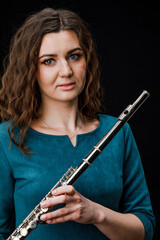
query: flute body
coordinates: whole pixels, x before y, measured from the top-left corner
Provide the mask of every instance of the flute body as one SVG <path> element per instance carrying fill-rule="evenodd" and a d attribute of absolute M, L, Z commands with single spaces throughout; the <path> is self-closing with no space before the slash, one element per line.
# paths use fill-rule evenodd
<path fill-rule="evenodd" d="M 76 181 L 82 174 L 93 162 L 108 144 L 119 131 L 123 126 L 132 116 L 149 96 L 150 95 L 147 91 L 143 91 L 141 95 L 138 97 L 134 103 L 130 105 L 122 112 L 117 121 L 113 126 L 104 136 L 91 150 L 88 154 L 76 168 L 70 167 L 68 170 L 62 177 L 49 192 L 33 210 L 24 220 L 7 239 L 8 240 L 23 240 L 27 238 L 27 237 L 38 225 L 43 223 L 40 219 L 41 215 L 46 212 L 47 212 L 51 209 L 47 208 L 42 208 L 41 206 L 41 202 L 50 198 L 55 197 L 52 195 L 52 191 L 56 188 L 60 186 L 67 185 L 73 185 Z"/>

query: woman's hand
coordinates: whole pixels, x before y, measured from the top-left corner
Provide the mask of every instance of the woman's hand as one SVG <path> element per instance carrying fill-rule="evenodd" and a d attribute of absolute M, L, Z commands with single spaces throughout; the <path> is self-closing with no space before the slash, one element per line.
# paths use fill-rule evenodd
<path fill-rule="evenodd" d="M 98 212 L 96 206 L 98 207 L 98 204 L 95 203 L 86 198 L 76 191 L 74 187 L 70 185 L 66 186 L 63 186 L 56 189 L 52 192 L 54 196 L 54 197 L 49 199 L 42 202 L 41 205 L 44 208 L 48 207 L 51 208 L 58 204 L 65 203 L 65 207 L 61 208 L 57 210 L 46 213 L 41 216 L 41 220 L 44 221 L 49 224 L 53 224 L 58 223 L 69 221 L 73 221 L 85 224 L 94 224 L 98 223 Z"/>
<path fill-rule="evenodd" d="M 110 239 L 126 240 L 131 239 L 131 240 L 140 239 L 144 240 L 145 232 L 144 227 L 142 223 L 135 215 L 131 214 L 123 214 L 112 210 L 96 203 L 86 198 L 76 191 L 74 187 L 70 185 L 66 186 L 63 186 L 56 189 L 53 192 L 54 197 L 47 200 L 41 203 L 42 208 L 51 208 L 58 204 L 65 203 L 65 207 L 59 209 L 51 212 L 45 213 L 41 216 L 41 220 L 49 224 L 62 223 L 60 222 L 73 221 L 85 224 L 93 224 L 105 235 Z"/>

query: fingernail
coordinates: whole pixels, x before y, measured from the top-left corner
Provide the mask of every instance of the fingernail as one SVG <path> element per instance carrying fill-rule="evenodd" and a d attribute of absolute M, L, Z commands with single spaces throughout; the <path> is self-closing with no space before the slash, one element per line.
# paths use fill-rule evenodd
<path fill-rule="evenodd" d="M 52 223 L 52 220 L 48 220 L 47 222 L 48 224 Z"/>
<path fill-rule="evenodd" d="M 47 217 L 46 216 L 46 215 L 43 215 L 40 217 L 43 222 Z"/>
<path fill-rule="evenodd" d="M 43 201 L 41 204 L 42 209 L 43 208 L 47 206 L 46 205 Z"/>
<path fill-rule="evenodd" d="M 52 193 L 53 195 L 57 193 L 57 190 L 56 189 L 52 191 Z"/>

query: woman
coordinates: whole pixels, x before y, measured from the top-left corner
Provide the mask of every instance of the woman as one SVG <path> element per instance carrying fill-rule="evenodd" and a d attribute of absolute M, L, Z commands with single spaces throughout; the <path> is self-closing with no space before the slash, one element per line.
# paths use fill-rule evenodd
<path fill-rule="evenodd" d="M 5 239 L 11 234 L 15 215 L 15 228 L 19 225 L 67 170 L 72 164 L 75 168 L 91 149 L 115 123 L 117 119 L 103 114 L 103 109 L 101 103 L 102 91 L 100 86 L 98 62 L 91 37 L 81 19 L 71 11 L 46 9 L 30 16 L 16 33 L 11 43 L 7 67 L 2 79 L 2 87 L 0 93 L 0 111 L 3 122 L 0 126 L 0 190 L 1 194 L 0 201 L 0 239 Z M 41 220 L 48 224 L 41 225 L 29 235 L 28 239 L 113 239 L 152 239 L 155 223 L 148 191 L 140 158 L 130 127 L 126 124 L 95 162 L 93 166 L 86 171 L 73 186 L 63 186 L 55 189 L 53 193 L 54 197 L 40 203 L 43 208 L 50 207 L 51 211 L 42 215 Z"/>

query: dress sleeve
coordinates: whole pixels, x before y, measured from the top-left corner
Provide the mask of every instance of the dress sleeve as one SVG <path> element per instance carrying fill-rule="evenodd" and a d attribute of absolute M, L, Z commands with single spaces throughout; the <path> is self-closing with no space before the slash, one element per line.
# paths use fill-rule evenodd
<path fill-rule="evenodd" d="M 14 185 L 14 181 L 12 175 L 12 171 L 6 156 L 2 145 L 0 141 L 0 240 L 5 240 L 11 234 L 13 225 L 14 217 L 14 210 L 13 197 Z"/>
<path fill-rule="evenodd" d="M 145 240 L 150 240 L 152 239 L 155 227 L 155 218 L 152 209 L 149 193 L 146 182 L 143 167 L 141 161 L 140 155 L 135 141 L 131 130 L 127 122 L 124 127 L 125 152 L 125 156 L 123 170 L 123 181 L 124 187 L 121 204 L 121 209 L 123 213 L 131 213 L 135 215 L 140 219 L 144 226 L 145 230 Z"/>

